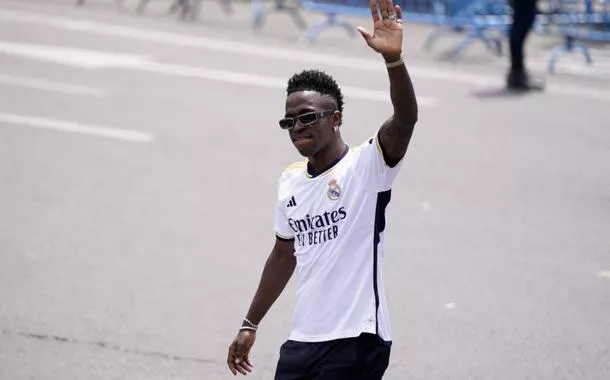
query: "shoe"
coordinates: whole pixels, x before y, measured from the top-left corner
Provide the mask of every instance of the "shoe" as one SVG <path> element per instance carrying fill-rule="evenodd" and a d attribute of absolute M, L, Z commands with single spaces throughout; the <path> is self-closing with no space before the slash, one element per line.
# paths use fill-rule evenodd
<path fill-rule="evenodd" d="M 515 91 L 525 91 L 538 90 L 540 91 L 544 89 L 544 81 L 541 79 L 532 77 L 524 71 L 515 71 L 511 70 L 507 77 L 507 89 Z"/>

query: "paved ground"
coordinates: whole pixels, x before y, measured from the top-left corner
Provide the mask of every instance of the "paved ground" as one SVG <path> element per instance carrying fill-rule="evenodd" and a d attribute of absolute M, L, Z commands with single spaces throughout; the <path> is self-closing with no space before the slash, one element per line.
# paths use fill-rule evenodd
<path fill-rule="evenodd" d="M 276 177 L 285 165 L 299 158 L 276 123 L 283 111 L 285 80 L 293 73 L 307 67 L 322 67 L 337 77 L 347 93 L 344 134 L 353 145 L 370 136 L 389 113 L 387 78 L 380 60 L 359 40 L 348 40 L 341 31 L 327 31 L 313 47 L 299 42 L 300 34 L 285 15 L 274 16 L 259 34 L 250 31 L 246 6 L 227 19 L 216 4 L 207 4 L 200 21 L 188 25 L 164 16 L 165 2 L 153 2 L 143 17 L 101 0 L 76 9 L 70 1 L 0 1 L 0 253 L 0 379 L 221 379 L 231 377 L 224 363 L 227 348 L 248 305 L 273 238 L 272 223 Z M 388 379 L 543 379 L 604 380 L 610 378 L 610 191 L 609 71 L 606 51 L 598 48 L 596 66 L 584 68 L 576 57 L 567 57 L 557 74 L 548 78 L 548 92 L 523 96 L 493 96 L 501 86 L 506 62 L 475 46 L 456 62 L 438 62 L 435 53 L 420 49 L 427 27 L 412 25 L 407 29 L 406 54 L 421 102 L 420 121 L 389 212 L 386 278 L 395 338 Z M 263 323 L 254 352 L 256 369 L 249 379 L 271 379 L 279 346 L 288 333 L 293 297 L 292 283 Z M 530 47 L 533 68 L 543 68 L 552 40 L 535 36 Z"/>

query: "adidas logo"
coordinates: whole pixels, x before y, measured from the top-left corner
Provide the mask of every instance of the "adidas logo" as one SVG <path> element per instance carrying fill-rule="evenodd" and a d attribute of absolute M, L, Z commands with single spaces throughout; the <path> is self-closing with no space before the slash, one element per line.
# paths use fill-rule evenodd
<path fill-rule="evenodd" d="M 287 207 L 293 207 L 297 205 L 296 201 L 295 200 L 294 196 L 291 196 L 290 200 L 287 205 Z"/>

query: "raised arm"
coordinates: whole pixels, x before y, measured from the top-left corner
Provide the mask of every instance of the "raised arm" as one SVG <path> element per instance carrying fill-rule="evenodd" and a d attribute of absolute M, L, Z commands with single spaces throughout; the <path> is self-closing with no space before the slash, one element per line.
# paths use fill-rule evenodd
<path fill-rule="evenodd" d="M 244 375 L 251 371 L 253 366 L 249 358 L 249 352 L 254 343 L 256 336 L 256 329 L 258 325 L 282 292 L 292 275 L 296 265 L 296 259 L 294 255 L 294 244 L 293 240 L 287 241 L 277 238 L 265 264 L 258 287 L 242 325 L 242 327 L 229 347 L 227 363 L 231 371 L 235 376 L 238 372 Z"/>
<path fill-rule="evenodd" d="M 395 166 L 405 154 L 412 135 L 413 130 L 418 118 L 418 108 L 414 90 L 409 74 L 402 58 L 403 27 L 402 12 L 399 5 L 394 6 L 391 0 L 379 0 L 379 11 L 377 5 L 377 0 L 370 0 L 370 7 L 374 24 L 373 35 L 360 26 L 358 29 L 370 47 L 382 55 L 386 63 L 390 84 L 390 96 L 393 106 L 394 113 L 382 126 L 379 133 L 379 142 L 384 154 L 384 159 L 389 166 Z"/>

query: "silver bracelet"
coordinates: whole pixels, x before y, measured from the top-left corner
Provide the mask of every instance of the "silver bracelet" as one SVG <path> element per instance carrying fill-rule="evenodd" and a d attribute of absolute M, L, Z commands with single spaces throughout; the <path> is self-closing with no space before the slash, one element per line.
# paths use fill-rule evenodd
<path fill-rule="evenodd" d="M 248 330 L 256 332 L 257 330 L 257 328 L 250 326 L 241 326 L 239 330 L 239 331 Z"/>
<path fill-rule="evenodd" d="M 393 68 L 401 65 L 404 64 L 404 60 L 402 56 L 401 57 L 399 60 L 391 62 L 387 62 L 386 65 L 387 68 Z"/>
<path fill-rule="evenodd" d="M 258 325 L 255 324 L 250 321 L 250 320 L 246 318 L 245 317 L 243 321 L 245 322 L 252 327 L 256 329 L 258 328 Z"/>

